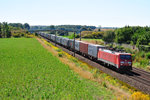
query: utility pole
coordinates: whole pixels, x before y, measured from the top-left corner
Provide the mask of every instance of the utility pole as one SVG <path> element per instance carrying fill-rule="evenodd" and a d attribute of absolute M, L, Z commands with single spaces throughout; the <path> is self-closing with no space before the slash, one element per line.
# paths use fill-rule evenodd
<path fill-rule="evenodd" d="M 75 31 L 74 34 L 74 41 L 73 45 L 74 53 L 74 58 L 75 56 Z"/>
<path fill-rule="evenodd" d="M 80 42 L 81 40 L 81 30 L 80 32 Z"/>
<path fill-rule="evenodd" d="M 55 32 L 55 47 L 56 45 L 56 30 Z"/>

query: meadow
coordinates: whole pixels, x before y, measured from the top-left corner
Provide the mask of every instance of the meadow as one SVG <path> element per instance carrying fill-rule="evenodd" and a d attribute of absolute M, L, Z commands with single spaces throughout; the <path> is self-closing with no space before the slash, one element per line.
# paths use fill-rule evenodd
<path fill-rule="evenodd" d="M 94 39 L 82 38 L 81 40 L 86 42 L 95 44 L 104 45 L 104 41 L 101 39 Z"/>
<path fill-rule="evenodd" d="M 97 83 L 81 77 L 76 73 L 72 70 L 70 69 L 68 65 L 62 63 L 58 58 L 53 55 L 47 50 L 34 38 L 11 38 L 9 39 L 0 39 L 0 99 L 45 99 L 58 100 L 62 99 L 73 100 L 77 100 L 82 99 L 86 100 L 101 99 L 115 99 L 113 92 L 106 87 Z"/>

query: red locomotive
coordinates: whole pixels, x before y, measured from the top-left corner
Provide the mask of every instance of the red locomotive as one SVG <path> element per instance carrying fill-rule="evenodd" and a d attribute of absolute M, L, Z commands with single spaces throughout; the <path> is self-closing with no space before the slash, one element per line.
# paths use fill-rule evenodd
<path fill-rule="evenodd" d="M 132 70 L 132 61 L 131 54 L 129 53 L 121 53 L 108 50 L 104 49 L 99 49 L 98 54 L 98 60 L 102 61 L 103 62 L 115 67 L 120 71 L 125 70 Z"/>

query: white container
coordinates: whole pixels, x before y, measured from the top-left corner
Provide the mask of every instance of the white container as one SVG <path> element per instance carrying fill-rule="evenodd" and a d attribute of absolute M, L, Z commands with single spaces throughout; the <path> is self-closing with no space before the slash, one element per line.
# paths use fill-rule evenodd
<path fill-rule="evenodd" d="M 55 35 L 51 35 L 51 38 L 54 42 L 55 40 Z"/>
<path fill-rule="evenodd" d="M 69 39 L 67 38 L 62 38 L 62 45 L 63 45 L 68 47 L 69 45 Z"/>
<path fill-rule="evenodd" d="M 97 58 L 97 56 L 99 48 L 105 48 L 105 46 L 99 45 L 89 44 L 88 47 L 88 55 L 92 56 L 93 57 Z"/>
<path fill-rule="evenodd" d="M 57 36 L 56 37 L 56 42 L 61 44 L 62 38 L 63 37 Z"/>
<path fill-rule="evenodd" d="M 48 39 L 50 39 L 50 34 L 48 34 Z"/>
<path fill-rule="evenodd" d="M 79 51 L 80 49 L 80 41 L 76 40 L 75 41 L 75 50 Z"/>
<path fill-rule="evenodd" d="M 72 50 L 74 48 L 73 45 L 74 41 L 75 40 L 71 39 L 69 41 L 69 46 Z"/>

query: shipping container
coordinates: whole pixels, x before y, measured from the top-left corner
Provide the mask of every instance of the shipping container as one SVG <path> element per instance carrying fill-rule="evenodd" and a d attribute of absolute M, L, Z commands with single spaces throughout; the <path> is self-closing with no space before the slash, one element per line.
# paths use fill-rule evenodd
<path fill-rule="evenodd" d="M 42 34 L 43 38 L 45 35 L 43 32 Z"/>
<path fill-rule="evenodd" d="M 42 36 L 44 36 L 44 33 L 42 33 Z"/>
<path fill-rule="evenodd" d="M 49 34 L 51 35 L 50 37 L 51 41 L 52 39 L 53 34 Z"/>
<path fill-rule="evenodd" d="M 80 41 L 76 40 L 75 41 L 75 50 L 78 51 L 79 51 L 79 50 L 80 46 L 79 48 L 80 44 Z M 72 49 L 74 49 L 74 41 L 75 40 L 71 39 L 69 41 L 69 47 Z"/>
<path fill-rule="evenodd" d="M 99 45 L 89 44 L 88 47 L 88 55 L 93 56 L 91 57 L 97 58 L 98 52 L 99 49 L 102 48 L 103 48 L 104 50 L 105 46 Z"/>
<path fill-rule="evenodd" d="M 55 40 L 55 35 L 51 35 L 51 38 L 54 42 Z"/>
<path fill-rule="evenodd" d="M 50 39 L 50 34 L 48 34 L 48 39 Z"/>
<path fill-rule="evenodd" d="M 79 48 L 80 46 L 80 52 L 84 54 L 88 54 L 88 43 L 84 42 L 80 42 Z"/>
<path fill-rule="evenodd" d="M 44 33 L 41 33 L 41 36 L 44 36 Z"/>
<path fill-rule="evenodd" d="M 60 37 L 60 44 L 63 45 L 62 42 L 62 41 L 64 37 Z"/>
<path fill-rule="evenodd" d="M 62 45 L 67 46 L 65 47 L 69 47 L 69 39 L 67 38 L 62 38 Z"/>
<path fill-rule="evenodd" d="M 59 37 L 59 43 L 62 44 L 62 37 Z"/>
<path fill-rule="evenodd" d="M 57 43 L 61 43 L 61 37 L 60 36 L 56 36 L 56 41 Z"/>
<path fill-rule="evenodd" d="M 75 50 L 78 51 L 80 50 L 80 41 L 76 40 L 75 41 Z"/>
<path fill-rule="evenodd" d="M 53 34 L 49 34 L 49 38 L 51 41 L 51 35 Z"/>
<path fill-rule="evenodd" d="M 44 37 L 47 38 L 47 34 L 45 33 L 44 32 Z"/>
<path fill-rule="evenodd" d="M 74 47 L 74 41 L 75 40 L 71 39 L 69 41 L 69 46 L 72 50 Z"/>
<path fill-rule="evenodd" d="M 48 36 L 50 35 L 46 34 L 46 38 L 50 37 Z"/>

